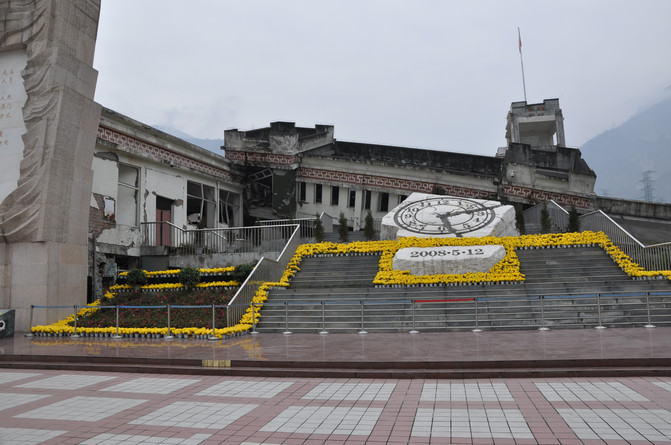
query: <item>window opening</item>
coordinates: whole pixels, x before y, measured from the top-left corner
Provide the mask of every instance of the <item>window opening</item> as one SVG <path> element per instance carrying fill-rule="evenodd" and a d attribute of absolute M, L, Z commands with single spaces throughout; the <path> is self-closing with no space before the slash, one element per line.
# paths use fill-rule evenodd
<path fill-rule="evenodd" d="M 214 226 L 215 208 L 215 202 L 214 187 L 191 181 L 187 181 L 187 221 L 191 224 L 195 224 L 202 228 Z"/>
<path fill-rule="evenodd" d="M 370 210 L 371 206 L 371 202 L 372 192 L 368 190 L 365 190 L 364 193 L 364 209 L 366 210 Z"/>
<path fill-rule="evenodd" d="M 389 193 L 385 192 L 379 194 L 379 211 L 384 212 L 388 211 L 389 205 Z"/>
<path fill-rule="evenodd" d="M 117 205 L 115 212 L 115 219 L 118 224 L 133 226 L 137 226 L 139 186 L 139 172 L 138 168 L 122 164 L 118 164 L 118 182 Z"/>
<path fill-rule="evenodd" d="M 304 182 L 300 182 L 298 183 L 299 193 L 299 201 L 304 202 L 306 201 L 306 183 Z"/>
<path fill-rule="evenodd" d="M 339 205 L 339 187 L 337 186 L 331 186 L 331 205 L 335 206 Z"/>
<path fill-rule="evenodd" d="M 322 203 L 322 184 L 315 184 L 315 203 Z"/>

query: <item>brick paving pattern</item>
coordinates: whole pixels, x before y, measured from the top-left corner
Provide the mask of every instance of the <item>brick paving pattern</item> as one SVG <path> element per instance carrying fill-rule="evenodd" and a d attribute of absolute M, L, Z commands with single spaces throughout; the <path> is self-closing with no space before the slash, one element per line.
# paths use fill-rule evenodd
<path fill-rule="evenodd" d="M 22 372 L 0 369 L 0 444 L 71 444 L 102 445 L 141 444 L 306 444 L 531 444 L 671 444 L 671 377 L 615 377 L 470 379 L 466 380 L 404 379 L 356 379 L 153 375 L 147 374 L 45 370 Z"/>

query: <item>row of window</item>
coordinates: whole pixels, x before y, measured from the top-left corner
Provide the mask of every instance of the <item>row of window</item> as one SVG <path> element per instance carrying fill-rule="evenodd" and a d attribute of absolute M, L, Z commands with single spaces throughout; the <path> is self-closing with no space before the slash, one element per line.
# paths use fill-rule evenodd
<path fill-rule="evenodd" d="M 386 192 L 379 192 L 377 202 L 377 211 L 384 212 L 389 211 L 390 197 L 390 193 Z M 340 186 L 330 186 L 330 206 L 340 206 Z M 312 185 L 314 186 L 314 204 L 323 204 L 323 190 L 326 186 L 317 183 Z M 363 210 L 371 210 L 373 193 L 369 190 L 363 190 Z M 302 202 L 307 202 L 307 188 L 308 184 L 304 182 L 298 182 L 298 199 Z M 356 204 L 356 189 L 349 188 L 347 195 L 347 208 L 354 208 Z M 408 195 L 398 195 L 398 203 L 401 203 Z"/>
<path fill-rule="evenodd" d="M 215 187 L 187 180 L 187 190 L 186 209 L 188 222 L 206 227 L 214 227 L 216 218 L 219 223 L 231 226 L 235 224 L 234 215 L 239 202 L 239 195 L 220 189 L 218 194 L 219 206 L 219 211 L 217 216 L 216 193 Z M 128 165 L 118 164 L 118 186 L 116 220 L 119 224 L 134 226 L 138 225 L 139 168 Z M 173 200 L 157 196 L 157 219 L 172 222 L 172 210 Z"/>

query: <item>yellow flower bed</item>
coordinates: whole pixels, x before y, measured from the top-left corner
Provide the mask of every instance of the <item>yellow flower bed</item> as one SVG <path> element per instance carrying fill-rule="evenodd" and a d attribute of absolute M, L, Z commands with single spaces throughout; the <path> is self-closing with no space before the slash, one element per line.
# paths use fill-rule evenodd
<path fill-rule="evenodd" d="M 222 274 L 231 272 L 235 270 L 235 266 L 229 266 L 231 267 L 211 268 L 199 268 L 200 273 L 205 275 L 216 274 Z M 145 271 L 148 277 L 154 277 L 177 276 L 181 269 L 169 269 L 171 270 L 153 271 Z M 119 273 L 119 277 L 124 277 L 128 275 L 128 270 L 123 272 Z"/>
<path fill-rule="evenodd" d="M 373 241 L 344 244 L 327 242 L 299 245 L 279 282 L 268 282 L 262 283 L 253 299 L 253 303 L 235 326 L 215 330 L 215 335 L 219 338 L 250 330 L 254 322 L 258 323 L 261 307 L 268 297 L 268 290 L 273 287 L 287 287 L 291 278 L 300 270 L 300 262 L 304 257 L 326 255 L 381 255 L 378 272 L 374 280 L 375 285 L 388 286 L 444 285 L 522 282 L 524 278 L 515 249 L 558 248 L 580 246 L 599 246 L 605 250 L 624 272 L 634 278 L 665 277 L 671 279 L 671 271 L 646 271 L 627 256 L 602 232 L 586 232 L 577 233 L 528 235 L 513 237 L 453 238 L 402 238 L 397 241 Z M 503 245 L 506 251 L 505 257 L 488 272 L 460 274 L 413 275 L 406 271 L 400 271 L 392 269 L 392 259 L 399 249 L 409 247 L 439 247 L 456 245 L 463 246 L 486 245 Z M 35 326 L 32 332 L 59 333 L 71 334 L 75 329 L 68 324 L 75 320 L 72 316 L 48 326 Z M 168 335 L 167 328 L 119 328 L 119 334 L 149 334 Z M 210 336 L 213 329 L 201 328 L 170 329 L 174 334 Z M 82 328 L 77 331 L 116 334 L 116 327 L 103 328 Z M 93 310 L 102 303 L 98 301 L 80 310 L 77 315 L 81 316 Z M 236 282 L 217 282 L 213 283 L 199 283 L 200 287 L 219 285 L 232 285 Z M 143 289 L 154 286 L 181 287 L 181 284 L 143 285 Z M 116 285 L 109 290 L 130 289 L 130 285 Z M 215 269 L 200 269 L 220 273 L 229 270 Z M 104 298 L 113 298 L 113 294 L 108 292 Z"/>

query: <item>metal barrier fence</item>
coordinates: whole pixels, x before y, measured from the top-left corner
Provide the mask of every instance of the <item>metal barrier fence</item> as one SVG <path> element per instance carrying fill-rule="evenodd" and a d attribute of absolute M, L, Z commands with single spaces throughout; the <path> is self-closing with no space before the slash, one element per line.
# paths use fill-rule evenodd
<path fill-rule="evenodd" d="M 601 231 L 605 233 L 610 239 L 617 246 L 634 261 L 647 270 L 671 270 L 671 242 L 661 243 L 648 246 L 644 245 L 602 211 L 599 210 L 580 216 L 581 230 Z"/>
<path fill-rule="evenodd" d="M 671 242 L 662 243 L 646 246 L 639 241 L 602 211 L 598 210 L 580 216 L 580 226 L 583 231 L 603 232 L 617 246 L 635 262 L 647 270 L 653 271 L 660 270 L 671 270 Z M 568 225 L 568 212 L 552 200 L 546 203 L 552 222 L 552 232 L 565 232 Z M 539 204 L 524 211 L 525 224 L 527 233 L 540 233 L 540 215 L 543 205 Z"/>
<path fill-rule="evenodd" d="M 237 324 L 244 314 L 247 308 L 252 304 L 253 298 L 256 294 L 260 286 L 265 282 L 276 282 L 280 280 L 289 262 L 293 256 L 297 248 L 302 242 L 299 234 L 300 230 L 300 226 L 295 223 L 293 232 L 281 253 L 277 259 L 273 259 L 262 257 L 257 263 L 253 270 L 231 300 L 230 304 L 231 310 L 227 311 L 227 323 L 229 327 Z"/>
<path fill-rule="evenodd" d="M 243 253 L 281 250 L 293 233 L 296 224 L 280 224 L 274 225 L 208 229 L 184 229 L 168 222 L 141 222 L 143 242 L 143 246 L 166 247 L 170 253 L 181 255 L 230 253 Z"/>
<path fill-rule="evenodd" d="M 273 220 L 259 221 L 258 224 L 262 226 L 268 226 L 285 225 L 298 224 L 300 228 L 300 236 L 303 238 L 314 238 L 314 232 L 316 217 L 314 218 L 307 218 L 287 219 Z M 325 233 L 329 233 L 333 232 L 333 217 L 323 212 L 319 216 L 319 220 L 321 221 Z"/>
<path fill-rule="evenodd" d="M 551 232 L 558 233 L 565 232 L 568 226 L 568 212 L 553 200 L 550 200 L 545 203 L 551 222 Z M 541 213 L 543 210 L 543 204 L 539 204 L 523 211 L 524 216 L 526 233 L 541 233 Z"/>
<path fill-rule="evenodd" d="M 603 330 L 606 326 L 619 326 L 652 328 L 658 325 L 671 325 L 671 301 L 666 302 L 671 292 L 641 292 L 637 293 L 604 293 L 523 297 L 518 298 L 498 297 L 481 297 L 452 299 L 346 300 L 335 301 L 315 300 L 296 300 L 281 302 L 267 302 L 262 306 L 268 309 L 274 306 L 284 313 L 284 320 L 266 328 L 276 331 L 283 328 L 285 335 L 297 331 L 327 333 L 331 331 L 357 331 L 362 334 L 372 331 L 384 332 L 401 331 L 416 333 L 421 331 L 471 330 L 478 333 L 485 329 L 520 329 L 579 328 L 592 327 Z M 253 333 L 258 328 L 254 324 Z"/>
<path fill-rule="evenodd" d="M 355 331 L 362 335 L 372 331 L 382 332 L 405 331 L 413 334 L 422 331 L 470 330 L 478 333 L 485 329 L 530 329 L 547 330 L 551 328 L 589 328 L 602 329 L 619 326 L 653 328 L 660 325 L 671 325 L 671 302 L 667 301 L 671 292 L 648 292 L 634 293 L 604 293 L 524 297 L 520 298 L 484 297 L 457 299 L 443 299 L 355 300 L 330 301 L 320 300 L 303 300 L 287 302 L 267 302 L 262 306 L 268 309 L 278 305 L 285 314 L 283 322 L 284 334 L 290 334 L 294 331 L 313 332 L 327 335 L 331 331 Z M 123 338 L 119 333 L 119 309 L 150 309 L 167 311 L 168 323 L 168 334 L 164 338 L 171 338 L 174 331 L 170 326 L 170 309 L 212 308 L 212 323 L 202 336 L 215 341 L 214 331 L 223 326 L 216 326 L 214 313 L 217 308 L 226 308 L 227 313 L 237 310 L 245 310 L 256 303 L 242 304 L 187 306 L 180 305 L 152 306 L 97 306 L 99 310 L 117 310 L 116 332 L 111 338 Z M 78 310 L 90 306 L 31 306 L 31 328 L 33 309 L 52 309 L 73 308 L 75 315 Z M 305 313 L 316 310 L 319 314 L 316 320 L 305 322 Z M 291 314 L 288 309 L 292 306 L 304 306 L 300 312 Z M 75 317 L 73 338 L 79 336 Z M 253 322 L 251 333 L 257 333 L 257 324 Z"/>

